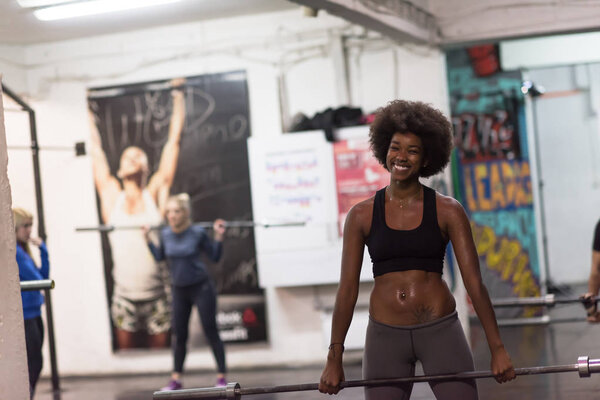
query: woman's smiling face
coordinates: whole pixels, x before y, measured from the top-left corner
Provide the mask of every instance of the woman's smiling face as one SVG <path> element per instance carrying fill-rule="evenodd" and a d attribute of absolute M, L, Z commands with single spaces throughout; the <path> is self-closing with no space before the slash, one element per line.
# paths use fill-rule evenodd
<path fill-rule="evenodd" d="M 391 139 L 386 158 L 386 165 L 394 180 L 402 180 L 415 175 L 418 177 L 424 162 L 424 151 L 421 138 L 413 133 L 408 132 L 406 133 L 395 133 Z"/>

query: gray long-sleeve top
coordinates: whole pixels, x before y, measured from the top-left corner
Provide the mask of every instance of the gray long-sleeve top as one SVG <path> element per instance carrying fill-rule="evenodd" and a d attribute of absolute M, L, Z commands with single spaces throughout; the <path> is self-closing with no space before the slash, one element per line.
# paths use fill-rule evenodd
<path fill-rule="evenodd" d="M 179 233 L 175 233 L 168 227 L 163 228 L 160 232 L 160 243 L 157 247 L 152 241 L 148 243 L 150 250 L 157 261 L 167 260 L 171 272 L 172 284 L 175 286 L 187 286 L 201 282 L 209 278 L 209 275 L 205 265 L 200 258 L 201 254 L 205 253 L 211 261 L 218 262 L 222 254 L 222 243 L 214 240 L 209 237 L 205 229 L 200 226 L 192 225 L 188 229 Z"/>

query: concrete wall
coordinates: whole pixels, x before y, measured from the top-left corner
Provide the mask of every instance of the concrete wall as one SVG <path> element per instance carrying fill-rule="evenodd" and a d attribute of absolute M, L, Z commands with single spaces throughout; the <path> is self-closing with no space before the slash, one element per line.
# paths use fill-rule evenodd
<path fill-rule="evenodd" d="M 7 170 L 8 160 L 4 122 L 3 104 L 0 87 L 0 219 L 5 222 L 0 226 L 0 287 L 1 298 L 0 305 L 0 371 L 0 400 L 25 400 L 29 398 L 29 387 L 22 306 L 18 273 L 18 267 L 16 261 L 16 243 L 13 225 L 11 191 Z M 3 77 L 0 73 L 0 83 Z"/>

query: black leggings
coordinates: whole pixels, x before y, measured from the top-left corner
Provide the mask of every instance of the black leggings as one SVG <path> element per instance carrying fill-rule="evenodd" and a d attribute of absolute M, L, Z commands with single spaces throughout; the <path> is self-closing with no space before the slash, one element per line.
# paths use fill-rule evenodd
<path fill-rule="evenodd" d="M 224 345 L 220 338 L 216 323 L 216 291 L 211 280 L 207 281 L 187 286 L 173 286 L 172 296 L 173 320 L 173 326 L 175 338 L 173 349 L 174 355 L 174 371 L 180 373 L 183 371 L 183 366 L 187 350 L 187 344 L 189 329 L 189 322 L 192 306 L 195 304 L 198 310 L 203 331 L 212 349 L 217 365 L 219 373 L 226 373 Z"/>
<path fill-rule="evenodd" d="M 363 363 L 363 373 L 364 379 L 407 377 L 415 375 L 415 362 L 420 359 L 425 374 L 430 375 L 461 372 L 474 370 L 472 355 L 459 320 L 456 311 L 437 320 L 422 324 L 409 326 L 392 326 L 375 321 L 370 318 L 367 329 L 366 340 Z M 437 400 L 478 400 L 476 382 L 474 379 L 459 381 L 431 382 L 430 386 Z M 408 383 L 393 386 L 365 387 L 365 400 L 405 400 L 410 398 L 413 385 Z"/>
<path fill-rule="evenodd" d="M 33 398 L 35 387 L 41 372 L 43 363 L 42 352 L 42 347 L 44 336 L 44 331 L 43 322 L 41 316 L 38 317 L 24 320 L 25 330 L 25 335 L 27 354 L 30 389 L 30 396 Z"/>

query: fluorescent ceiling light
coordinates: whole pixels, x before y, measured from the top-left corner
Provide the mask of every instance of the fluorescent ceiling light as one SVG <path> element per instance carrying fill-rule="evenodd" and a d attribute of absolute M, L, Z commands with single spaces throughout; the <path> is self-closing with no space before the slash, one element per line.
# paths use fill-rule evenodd
<path fill-rule="evenodd" d="M 21 7 L 26 8 L 31 8 L 49 6 L 56 5 L 69 2 L 71 2 L 74 0 L 17 0 L 18 3 Z"/>
<path fill-rule="evenodd" d="M 34 11 L 34 15 L 41 20 L 46 21 L 78 17 L 126 10 L 177 2 L 181 0 L 88 0 L 81 2 L 71 3 L 44 8 L 38 9 Z"/>

